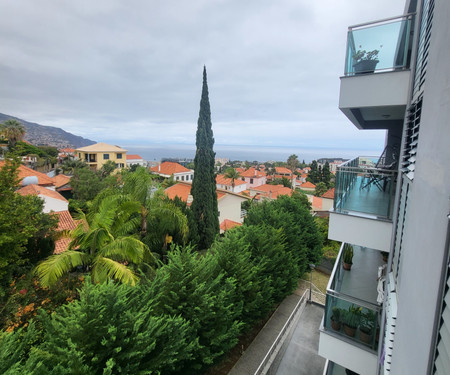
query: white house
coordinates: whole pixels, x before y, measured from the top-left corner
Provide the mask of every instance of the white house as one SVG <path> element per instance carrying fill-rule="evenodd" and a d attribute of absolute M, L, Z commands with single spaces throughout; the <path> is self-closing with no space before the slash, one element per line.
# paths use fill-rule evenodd
<path fill-rule="evenodd" d="M 170 178 L 172 175 L 175 181 L 185 181 L 192 182 L 194 174 L 194 171 L 185 167 L 178 163 L 172 162 L 164 162 L 154 167 L 150 168 L 151 171 L 165 178 Z"/>
<path fill-rule="evenodd" d="M 133 165 L 137 165 L 144 166 L 146 165 L 146 161 L 139 155 L 135 154 L 130 154 L 132 155 L 126 155 L 126 161 L 127 167 L 131 167 Z"/>

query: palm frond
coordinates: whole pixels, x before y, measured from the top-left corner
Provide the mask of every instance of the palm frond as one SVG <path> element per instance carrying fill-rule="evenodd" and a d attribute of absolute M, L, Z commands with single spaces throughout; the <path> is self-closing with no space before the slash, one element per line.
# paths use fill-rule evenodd
<path fill-rule="evenodd" d="M 41 284 L 45 287 L 52 285 L 62 276 L 78 266 L 86 264 L 90 261 L 88 255 L 78 251 L 69 250 L 62 253 L 50 256 L 39 264 L 34 271 L 40 280 Z"/>
<path fill-rule="evenodd" d="M 142 261 L 144 256 L 144 252 L 148 251 L 148 247 L 143 243 L 137 239 L 130 236 L 125 237 L 119 237 L 115 239 L 100 250 L 101 256 L 111 258 L 120 261 L 133 262 L 131 263 L 140 264 Z"/>
<path fill-rule="evenodd" d="M 125 265 L 114 260 L 100 256 L 96 258 L 92 272 L 92 274 L 94 281 L 103 282 L 109 278 L 114 279 L 122 283 L 127 284 L 134 286 L 138 278 L 136 274 L 129 268 Z"/>

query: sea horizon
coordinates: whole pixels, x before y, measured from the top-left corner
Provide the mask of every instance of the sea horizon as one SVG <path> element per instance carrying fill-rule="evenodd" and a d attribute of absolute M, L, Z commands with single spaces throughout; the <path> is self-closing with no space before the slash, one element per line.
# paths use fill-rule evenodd
<path fill-rule="evenodd" d="M 214 150 L 216 154 L 215 158 L 228 158 L 229 160 L 252 161 L 264 162 L 269 161 L 286 161 L 289 156 L 293 154 L 297 155 L 300 162 L 304 161 L 307 163 L 322 158 L 336 158 L 351 159 L 360 156 L 379 156 L 383 150 L 379 149 L 369 150 L 363 149 L 323 148 L 317 147 L 313 148 L 297 147 L 279 147 L 244 145 L 215 145 Z M 195 145 L 185 144 L 158 144 L 140 145 L 127 144 L 120 146 L 126 149 L 128 154 L 139 154 L 144 160 L 151 161 L 159 161 L 164 158 L 194 158 L 196 149 Z"/>

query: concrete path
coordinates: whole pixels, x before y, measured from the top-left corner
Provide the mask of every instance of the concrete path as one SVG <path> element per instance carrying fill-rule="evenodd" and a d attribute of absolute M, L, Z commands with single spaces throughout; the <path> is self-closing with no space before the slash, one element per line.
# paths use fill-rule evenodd
<path fill-rule="evenodd" d="M 300 295 L 294 294 L 289 296 L 282 302 L 266 324 L 243 354 L 229 373 L 229 375 L 253 375 L 259 366 L 294 309 L 301 297 Z"/>
<path fill-rule="evenodd" d="M 323 314 L 323 308 L 319 306 L 307 304 L 306 308 L 292 327 L 286 341 L 268 373 L 274 375 L 277 368 L 281 369 L 284 368 L 283 359 L 284 352 L 288 356 L 285 362 L 289 362 L 291 358 L 297 363 L 297 359 L 302 361 L 294 374 L 322 375 L 325 361 L 317 355 L 319 336 L 319 327 Z M 280 332 L 303 294 L 303 290 L 299 287 L 292 295 L 287 297 L 280 305 L 266 324 L 229 373 L 229 375 L 253 375 L 259 366 Z M 291 343 L 298 343 L 299 340 L 305 340 L 295 348 Z M 291 357 L 291 354 L 299 348 L 301 352 Z M 309 372 L 299 372 L 303 369 L 310 369 Z M 307 361 L 309 363 L 304 365 L 303 361 Z M 283 372 L 283 375 L 291 373 Z"/>
<path fill-rule="evenodd" d="M 322 375 L 326 360 L 318 355 L 319 332 L 319 328 L 324 311 L 323 307 L 312 304 L 307 304 L 299 319 L 296 327 L 293 327 L 293 331 L 291 337 L 286 340 L 284 347 L 280 352 L 277 359 L 268 374 L 285 375 Z"/>

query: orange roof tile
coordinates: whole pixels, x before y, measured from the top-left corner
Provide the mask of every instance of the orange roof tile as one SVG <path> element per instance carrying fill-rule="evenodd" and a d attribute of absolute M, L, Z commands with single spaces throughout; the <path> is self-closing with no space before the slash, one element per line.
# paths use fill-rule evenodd
<path fill-rule="evenodd" d="M 126 159 L 128 160 L 143 159 L 140 155 L 134 154 L 130 155 L 126 155 Z"/>
<path fill-rule="evenodd" d="M 220 229 L 224 231 L 226 231 L 237 226 L 242 226 L 242 224 L 238 222 L 233 221 L 228 219 L 225 219 L 220 225 Z"/>
<path fill-rule="evenodd" d="M 308 181 L 304 183 L 299 187 L 302 188 L 314 188 L 317 186 L 312 183 Z"/>
<path fill-rule="evenodd" d="M 279 184 L 280 185 L 274 185 L 266 184 L 256 187 L 252 188 L 252 190 L 263 192 L 263 195 L 270 198 L 275 199 L 279 196 L 284 195 L 288 195 L 289 197 L 292 193 L 292 190 L 289 188 Z"/>
<path fill-rule="evenodd" d="M 58 174 L 52 178 L 52 180 L 56 188 L 58 188 L 65 185 L 69 183 L 71 179 L 72 178 L 63 174 Z"/>
<path fill-rule="evenodd" d="M 253 168 L 249 168 L 247 171 L 241 172 L 241 177 L 259 178 L 262 177 L 266 176 L 266 173 L 262 171 L 259 171 L 252 167 Z"/>
<path fill-rule="evenodd" d="M 18 176 L 20 180 L 22 180 L 26 177 L 35 176 L 38 178 L 38 185 L 46 186 L 53 185 L 53 183 L 52 179 L 45 174 L 34 170 L 23 165 L 18 166 Z M 0 161 L 0 168 L 2 168 L 4 164 L 4 161 Z"/>
<path fill-rule="evenodd" d="M 327 191 L 327 192 L 322 195 L 322 198 L 334 199 L 335 192 L 335 188 L 332 188 Z"/>
<path fill-rule="evenodd" d="M 166 195 L 171 199 L 175 199 L 177 195 L 182 201 L 187 202 L 188 206 L 192 203 L 188 201 L 188 200 L 190 193 L 191 188 L 191 184 L 189 183 L 184 182 L 180 182 L 174 185 L 173 185 L 165 190 Z M 219 200 L 226 196 L 228 192 L 222 191 L 217 190 L 217 199 Z M 228 194 L 238 195 L 233 193 L 232 193 L 231 192 Z"/>
<path fill-rule="evenodd" d="M 223 175 L 217 175 L 216 178 L 216 184 L 232 186 L 232 180 L 231 178 L 227 178 Z M 236 186 L 244 184 L 246 182 L 239 179 L 235 179 L 234 181 L 234 185 Z"/>
<path fill-rule="evenodd" d="M 42 195 L 67 202 L 68 202 L 61 194 L 57 192 L 38 185 L 32 184 L 17 190 L 16 192 L 23 196 L 30 195 Z"/>
<path fill-rule="evenodd" d="M 63 211 L 59 212 L 51 213 L 58 216 L 58 224 L 57 231 L 72 230 L 76 228 L 76 224 L 68 211 Z M 68 236 L 63 236 L 55 241 L 55 245 L 54 254 L 58 254 L 63 252 L 67 250 L 71 240 Z"/>
<path fill-rule="evenodd" d="M 315 209 L 322 209 L 322 205 L 323 203 L 322 198 L 314 196 L 312 198 L 312 208 Z"/>
<path fill-rule="evenodd" d="M 178 163 L 172 162 L 163 162 L 163 163 L 157 166 L 151 168 L 151 171 L 157 173 L 168 175 L 172 175 L 175 173 L 190 172 L 190 170 L 184 167 Z"/>
<path fill-rule="evenodd" d="M 289 168 L 281 167 L 275 167 L 275 169 L 276 173 L 281 174 L 292 174 L 291 170 L 287 169 Z"/>
<path fill-rule="evenodd" d="M 239 173 L 245 172 L 245 169 L 240 167 L 239 167 L 235 169 L 237 170 L 236 171 Z"/>

